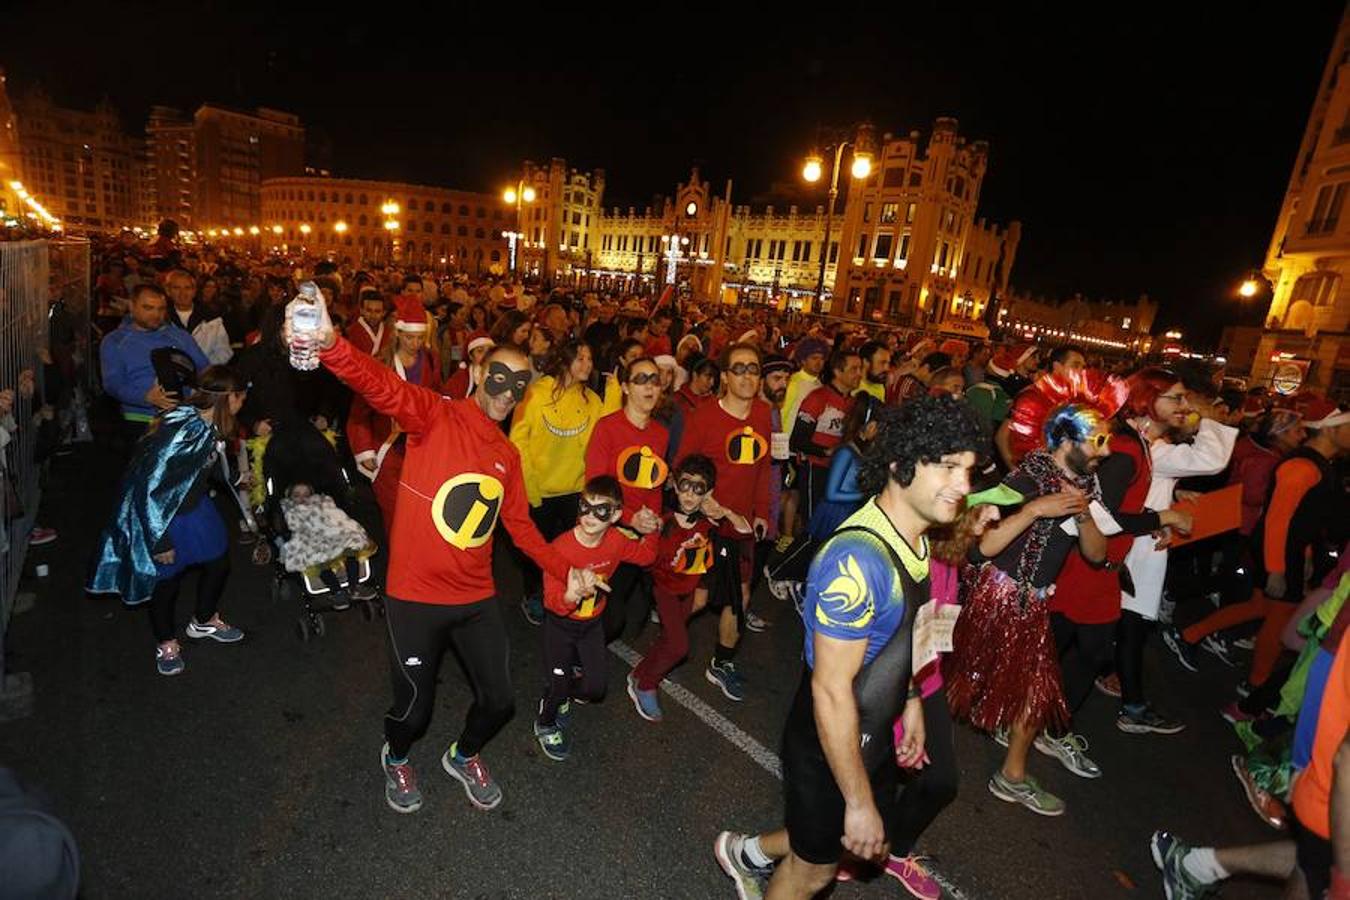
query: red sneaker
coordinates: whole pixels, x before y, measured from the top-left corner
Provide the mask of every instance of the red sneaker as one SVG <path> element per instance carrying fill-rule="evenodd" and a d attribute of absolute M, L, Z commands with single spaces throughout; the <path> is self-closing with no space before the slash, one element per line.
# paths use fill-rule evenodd
<path fill-rule="evenodd" d="M 942 900 L 942 887 L 924 867 L 916 856 L 901 858 L 889 856 L 884 867 L 885 873 L 898 880 L 911 895 L 919 900 Z"/>
<path fill-rule="evenodd" d="M 37 526 L 33 528 L 29 537 L 29 546 L 40 546 L 54 542 L 58 537 L 58 533 L 55 529 Z"/>
<path fill-rule="evenodd" d="M 1220 709 L 1220 715 L 1229 723 L 1235 725 L 1242 722 L 1249 722 L 1255 720 L 1257 717 L 1242 710 L 1239 706 L 1237 702 L 1231 702 Z"/>
<path fill-rule="evenodd" d="M 1118 699 L 1121 697 L 1121 688 L 1118 674 L 1112 673 L 1105 676 L 1099 677 L 1095 679 L 1095 686 L 1098 691 L 1110 697 Z"/>

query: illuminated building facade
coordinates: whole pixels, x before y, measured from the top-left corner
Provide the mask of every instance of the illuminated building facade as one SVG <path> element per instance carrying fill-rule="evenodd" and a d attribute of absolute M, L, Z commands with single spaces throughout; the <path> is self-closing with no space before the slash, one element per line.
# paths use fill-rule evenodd
<path fill-rule="evenodd" d="M 1342 17 L 1316 96 L 1274 230 L 1262 272 L 1272 291 L 1263 334 L 1253 329 L 1226 329 L 1222 344 L 1237 368 L 1250 364 L 1251 381 L 1286 388 L 1296 383 L 1343 396 L 1350 393 L 1350 353 L 1346 352 L 1350 317 L 1350 211 L 1347 207 L 1350 191 L 1350 11 Z"/>
<path fill-rule="evenodd" d="M 140 224 L 143 154 L 141 142 L 123 131 L 117 112 L 105 101 L 91 112 L 58 107 L 46 93 L 36 89 L 15 99 L 14 112 L 22 155 L 23 185 L 56 217 L 73 229 L 107 230 Z"/>
<path fill-rule="evenodd" d="M 601 206 L 605 183 L 604 169 L 584 173 L 567 167 L 565 160 L 553 158 L 546 167 L 527 160 L 522 167 L 521 184 L 533 188 L 533 200 L 520 203 L 518 229 L 515 209 L 511 208 L 506 231 L 517 230 L 522 236 L 519 248 L 518 271 L 537 276 L 550 272 L 551 279 L 566 278 L 591 269 L 598 243 L 596 237 L 602 212 Z"/>
<path fill-rule="evenodd" d="M 247 227 L 261 218 L 261 184 L 268 178 L 304 175 L 305 133 L 298 116 L 260 107 L 254 114 L 208 104 L 200 107 L 193 116 L 195 182 L 194 217 L 198 225 L 215 224 Z"/>
<path fill-rule="evenodd" d="M 1090 351 L 1148 354 L 1154 343 L 1152 332 L 1159 305 L 1144 294 L 1135 302 L 1091 301 L 1078 296 L 1057 303 L 1014 291 L 1001 298 L 997 316 L 1001 331 L 1008 336 L 1049 345 L 1071 343 L 1080 344 Z"/>
<path fill-rule="evenodd" d="M 314 253 L 367 262 L 395 260 L 435 268 L 443 267 L 476 274 L 506 271 L 506 243 L 502 233 L 508 230 L 516 212 L 495 195 L 391 182 L 319 177 L 272 178 L 262 184 L 259 225 L 262 246 L 304 247 Z M 199 227 L 205 229 L 218 223 L 202 222 Z"/>
<path fill-rule="evenodd" d="M 147 193 L 154 211 L 142 221 L 149 223 L 171 218 L 181 226 L 189 228 L 193 226 L 196 187 L 195 138 L 192 121 L 184 117 L 180 111 L 165 106 L 154 106 L 151 110 L 146 129 L 148 170 Z"/>
<path fill-rule="evenodd" d="M 7 95 L 5 71 L 0 67 L 0 218 L 17 217 L 23 213 L 21 199 L 11 184 L 15 182 L 22 182 L 22 153 L 20 148 L 17 118 Z"/>

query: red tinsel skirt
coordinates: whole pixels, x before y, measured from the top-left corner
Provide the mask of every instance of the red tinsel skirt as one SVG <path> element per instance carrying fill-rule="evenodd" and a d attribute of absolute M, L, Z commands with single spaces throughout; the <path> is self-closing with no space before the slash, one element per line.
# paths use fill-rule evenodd
<path fill-rule="evenodd" d="M 991 563 L 982 567 L 954 628 L 952 654 L 942 663 L 952 714 L 988 732 L 1021 721 L 1034 730 L 1050 725 L 1067 726 L 1069 716 L 1064 697 L 1055 643 L 1049 624 L 1049 613 L 1045 598 L 1032 593 L 1022 600 L 1014 580 Z"/>

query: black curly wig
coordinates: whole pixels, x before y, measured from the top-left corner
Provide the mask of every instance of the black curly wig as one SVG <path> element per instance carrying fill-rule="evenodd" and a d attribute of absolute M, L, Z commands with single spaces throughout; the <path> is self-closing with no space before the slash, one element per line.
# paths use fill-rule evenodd
<path fill-rule="evenodd" d="M 922 396 L 897 407 L 887 407 L 878 420 L 878 434 L 869 447 L 861 464 L 858 481 L 860 489 L 868 494 L 880 493 L 891 476 L 904 488 L 913 481 L 917 464 L 938 462 L 945 456 L 969 451 L 980 454 L 988 441 L 965 403 L 944 395 L 939 397 Z"/>

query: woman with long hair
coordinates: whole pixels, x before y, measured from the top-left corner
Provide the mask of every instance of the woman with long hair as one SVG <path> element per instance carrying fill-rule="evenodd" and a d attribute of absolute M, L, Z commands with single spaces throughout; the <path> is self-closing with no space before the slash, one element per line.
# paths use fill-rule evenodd
<path fill-rule="evenodd" d="M 99 540 L 96 569 L 88 590 L 97 593 L 118 593 L 127 606 L 147 605 L 156 646 L 156 669 L 161 675 L 176 676 L 185 670 L 175 626 L 175 606 L 184 577 L 191 571 L 199 571 L 194 614 L 186 628 L 187 637 L 233 643 L 243 640 L 243 631 L 222 619 L 218 610 L 230 570 L 226 526 L 207 492 L 215 481 L 231 492 L 225 460 L 225 442 L 236 434 L 235 418 L 244 402 L 247 383 L 229 367 L 213 366 L 200 373 L 183 403 L 160 416 L 137 448 L 128 468 L 115 516 Z"/>
<path fill-rule="evenodd" d="M 588 386 L 593 367 L 591 348 L 583 341 L 574 339 L 561 344 L 552 355 L 543 376 L 533 383 L 515 412 L 509 436 L 520 452 L 523 476 L 532 517 L 545 539 L 551 540 L 575 525 L 578 499 L 585 482 L 585 454 L 593 429 L 603 413 L 603 399 Z M 525 582 L 525 610 L 527 619 L 538 625 L 543 614 L 532 615 L 542 608 L 542 584 L 537 566 L 522 565 Z"/>
<path fill-rule="evenodd" d="M 513 309 L 504 311 L 493 325 L 490 334 L 495 346 L 510 345 L 528 354 L 530 332 L 533 326 L 527 314 L 518 310 Z"/>

